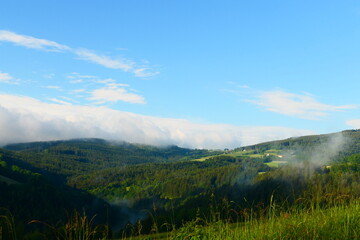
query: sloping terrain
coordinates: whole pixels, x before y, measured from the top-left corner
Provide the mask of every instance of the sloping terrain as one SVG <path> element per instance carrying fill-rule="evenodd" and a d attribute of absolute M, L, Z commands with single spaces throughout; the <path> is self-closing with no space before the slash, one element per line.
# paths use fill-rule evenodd
<path fill-rule="evenodd" d="M 243 211 L 252 211 L 255 219 L 269 212 L 274 201 L 281 205 L 281 214 L 294 206 L 300 207 L 329 206 L 335 202 L 342 204 L 347 201 L 355 201 L 360 195 L 358 185 L 360 164 L 360 131 L 352 130 L 331 134 L 299 137 L 221 151 L 184 149 L 175 146 L 163 147 L 124 143 L 116 143 L 98 139 L 79 139 L 75 140 L 13 144 L 0 149 L 0 185 L 1 189 L 0 206 L 9 209 L 16 219 L 17 226 L 22 226 L 24 234 L 34 228 L 26 223 L 33 219 L 39 219 L 48 222 L 66 221 L 66 210 L 84 209 L 88 215 L 98 214 L 98 222 L 110 224 L 112 228 L 117 231 L 125 227 L 129 223 L 141 223 L 141 233 L 169 231 L 169 222 L 173 229 L 179 229 L 187 222 L 199 218 L 199 214 L 209 220 L 215 214 L 218 220 L 243 221 Z M 135 226 L 130 229 L 125 230 L 126 234 L 133 234 Z M 154 231 L 154 216 L 156 216 L 156 227 Z"/>

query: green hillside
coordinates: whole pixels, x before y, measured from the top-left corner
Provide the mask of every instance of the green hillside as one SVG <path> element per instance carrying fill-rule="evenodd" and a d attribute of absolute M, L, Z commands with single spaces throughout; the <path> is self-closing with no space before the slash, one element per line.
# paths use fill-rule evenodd
<path fill-rule="evenodd" d="M 351 130 L 332 134 L 300 137 L 236 148 L 231 150 L 217 151 L 179 148 L 175 146 L 163 147 L 124 143 L 116 143 L 98 139 L 79 139 L 75 140 L 16 144 L 9 145 L 0 150 L 0 185 L 1 189 L 0 206 L 4 211 L 1 216 L 8 216 L 9 210 L 14 218 L 17 235 L 29 239 L 31 235 L 39 237 L 43 233 L 43 239 L 63 232 L 67 220 L 70 227 L 82 219 L 89 219 L 96 214 L 93 226 L 108 226 L 109 228 L 96 228 L 103 239 L 131 237 L 138 239 L 158 238 L 181 239 L 218 239 L 227 236 L 225 239 L 241 238 L 246 239 L 284 239 L 291 238 L 291 231 L 302 233 L 308 231 L 312 239 L 327 239 L 323 232 L 330 228 L 326 224 L 314 225 L 314 219 L 320 219 L 322 215 L 329 215 L 327 222 L 338 223 L 339 238 L 360 236 L 354 227 L 359 222 L 357 214 L 352 214 L 359 208 L 360 188 L 360 131 Z M 75 219 L 66 216 L 66 211 L 71 213 L 74 209 L 85 214 Z M 27 224 L 32 220 L 51 223 L 52 229 L 40 223 Z M 292 235 L 296 238 L 306 239 L 305 235 Z M 5 232 L 7 225 L 0 221 Z M 344 219 L 352 219 L 347 223 L 343 223 Z M 301 221 L 304 225 L 296 225 L 297 221 Z"/>
<path fill-rule="evenodd" d="M 24 168 L 20 160 L 14 158 L 14 154 L 8 151 L 0 150 L 0 215 L 9 213 L 10 211 L 15 220 L 17 234 L 21 240 L 28 232 L 34 232 L 34 236 L 39 230 L 44 230 L 44 226 L 40 226 L 35 224 L 29 225 L 28 223 L 33 220 L 44 220 L 49 224 L 64 224 L 67 218 L 65 209 L 71 210 L 76 208 L 80 211 L 84 210 L 87 214 L 92 215 L 96 214 L 99 216 L 97 220 L 98 223 L 105 221 L 105 214 L 104 210 L 108 204 L 104 201 L 86 192 L 71 188 L 63 184 L 57 183 L 40 173 L 35 171 L 31 168 Z M 4 218 L 0 218 L 0 223 L 3 223 Z M 8 239 L 5 235 L 3 239 Z"/>
<path fill-rule="evenodd" d="M 77 140 L 26 143 L 6 145 L 4 148 L 11 151 L 13 155 L 16 159 L 33 167 L 63 176 L 70 176 L 77 175 L 103 169 L 146 163 L 157 163 L 174 162 L 186 159 L 196 158 L 202 156 L 213 155 L 217 151 L 201 150 L 196 150 L 181 148 L 176 146 L 158 147 L 148 145 L 132 144 L 121 142 L 111 142 L 100 139 L 75 139 Z"/>

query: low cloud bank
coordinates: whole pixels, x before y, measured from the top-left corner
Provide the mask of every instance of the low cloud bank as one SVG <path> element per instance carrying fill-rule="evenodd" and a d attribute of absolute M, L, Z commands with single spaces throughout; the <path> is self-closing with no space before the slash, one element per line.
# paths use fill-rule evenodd
<path fill-rule="evenodd" d="M 353 120 L 349 120 L 345 123 L 355 129 L 360 129 L 360 119 L 351 119 Z"/>
<path fill-rule="evenodd" d="M 281 127 L 261 126 L 238 126 L 223 124 L 201 124 L 182 119 L 174 119 L 146 116 L 114 110 L 104 107 L 53 104 L 45 103 L 29 97 L 0 94 L 0 145 L 11 143 L 23 142 L 56 140 L 76 138 L 98 138 L 156 145 L 177 145 L 182 147 L 215 149 L 232 148 L 266 141 L 298 136 L 313 134 L 311 131 Z"/>

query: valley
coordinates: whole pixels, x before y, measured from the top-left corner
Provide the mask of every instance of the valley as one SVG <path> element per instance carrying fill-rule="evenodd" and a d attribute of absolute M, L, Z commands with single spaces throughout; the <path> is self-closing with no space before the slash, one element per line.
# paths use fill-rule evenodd
<path fill-rule="evenodd" d="M 348 236 L 355 237 L 360 236 L 354 225 L 360 222 L 360 215 L 353 213 L 359 210 L 360 150 L 360 130 L 349 130 L 338 133 L 300 137 L 223 150 L 189 149 L 174 146 L 160 147 L 122 142 L 111 142 L 100 139 L 79 139 L 59 141 L 11 144 L 0 149 L 0 186 L 1 226 L 3 239 L 62 239 L 67 230 L 64 226 L 95 217 L 91 223 L 94 234 L 85 239 L 184 239 L 262 239 L 259 234 L 263 233 L 266 239 L 287 239 L 291 231 L 299 231 L 299 239 L 302 231 L 320 232 L 331 227 L 325 224 L 314 227 L 313 223 L 321 215 L 329 215 L 327 222 L 336 223 L 342 219 L 352 219 L 346 226 Z M 312 236 L 318 239 L 327 239 L 328 235 Z M 4 219 L 14 219 L 10 226 Z M 344 231 L 340 225 L 337 230 L 340 234 Z"/>

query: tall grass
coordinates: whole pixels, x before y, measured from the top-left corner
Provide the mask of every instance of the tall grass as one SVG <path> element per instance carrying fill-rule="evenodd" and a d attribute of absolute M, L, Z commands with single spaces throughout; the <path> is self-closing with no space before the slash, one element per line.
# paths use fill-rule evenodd
<path fill-rule="evenodd" d="M 187 223 L 181 228 L 172 232 L 168 239 L 229 239 L 267 239 L 271 240 L 276 239 L 352 239 L 360 239 L 360 201 L 352 201 L 350 204 L 337 206 L 326 209 L 296 209 L 286 212 L 277 212 L 274 205 L 265 218 L 249 217 L 246 221 L 232 224 L 224 220 L 205 224 L 205 226 L 197 220 Z"/>
<path fill-rule="evenodd" d="M 73 214 L 67 213 L 68 217 L 68 220 L 64 227 L 58 228 L 40 221 L 36 220 L 31 221 L 30 223 L 41 223 L 45 225 L 50 228 L 51 232 L 48 237 L 51 237 L 48 239 L 61 240 L 104 240 L 108 239 L 109 231 L 108 226 L 102 225 L 98 225 L 94 226 L 94 221 L 95 215 L 90 220 L 85 213 L 81 214 L 78 211 L 74 210 Z"/>
<path fill-rule="evenodd" d="M 16 230 L 15 227 L 14 218 L 12 214 L 7 210 L 5 209 L 0 209 L 5 212 L 4 214 L 0 215 L 0 240 L 16 240 L 17 238 Z"/>
<path fill-rule="evenodd" d="M 276 203 L 275 201 L 271 201 L 270 205 L 265 213 L 261 215 L 252 211 L 245 213 L 246 217 L 241 221 L 237 223 L 232 223 L 228 220 L 219 218 L 220 212 L 218 208 L 216 212 L 212 213 L 210 217 L 201 217 L 199 213 L 194 220 L 183 224 L 183 226 L 168 233 L 160 233 L 127 238 L 135 240 L 154 239 L 158 239 L 181 240 L 185 239 L 200 240 L 230 240 L 234 239 L 255 240 L 261 240 L 310 239 L 319 240 L 344 239 L 360 239 L 360 199 L 354 199 L 347 203 L 342 203 L 324 208 L 318 208 L 310 206 L 306 207 L 284 208 Z"/>

